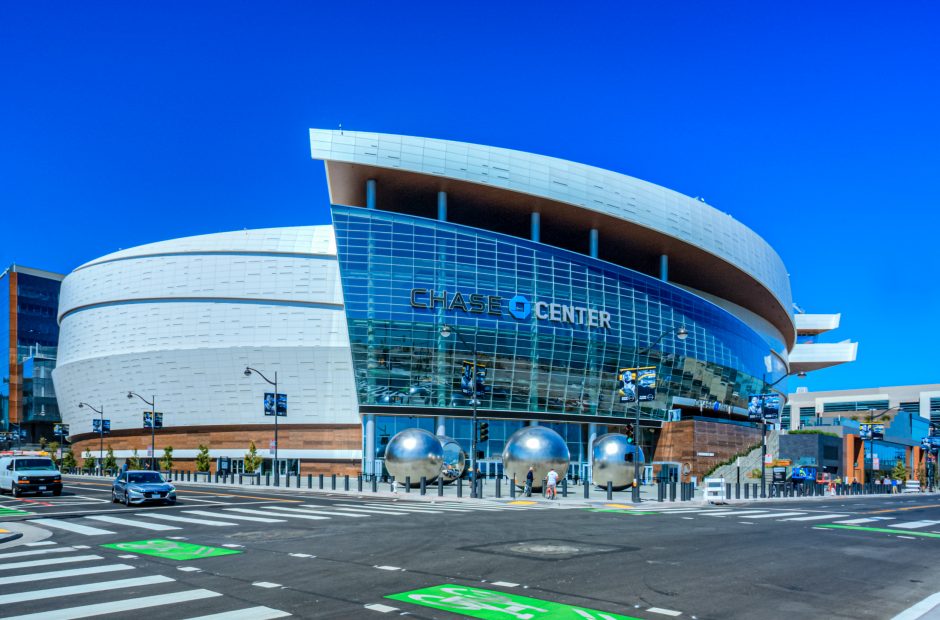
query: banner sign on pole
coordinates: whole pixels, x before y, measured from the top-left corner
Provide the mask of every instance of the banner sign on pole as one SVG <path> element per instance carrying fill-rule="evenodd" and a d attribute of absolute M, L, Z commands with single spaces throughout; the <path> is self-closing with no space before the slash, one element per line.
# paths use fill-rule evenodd
<path fill-rule="evenodd" d="M 69 424 L 54 424 L 54 435 L 62 437 L 69 435 Z"/>
<path fill-rule="evenodd" d="M 656 391 L 656 366 L 651 367 L 627 368 L 619 368 L 618 379 L 618 388 L 617 393 L 621 403 L 645 402 L 654 400 Z"/>
<path fill-rule="evenodd" d="M 151 428 L 151 411 L 143 411 L 143 427 L 147 429 Z M 155 412 L 154 416 L 155 418 L 155 429 L 161 429 L 163 426 L 162 419 L 163 421 L 163 416 L 162 412 Z"/>
<path fill-rule="evenodd" d="M 773 393 L 768 394 L 753 394 L 748 396 L 748 419 L 752 421 L 766 421 L 775 422 L 779 420 L 780 412 L 780 395 Z"/>
<path fill-rule="evenodd" d="M 864 423 L 859 425 L 860 427 L 859 435 L 862 440 L 881 440 L 884 438 L 885 424 L 874 424 Z"/>
<path fill-rule="evenodd" d="M 264 416 L 274 416 L 276 411 L 276 416 L 283 417 L 287 415 L 287 395 L 283 393 L 278 393 L 275 400 L 275 393 L 264 393 Z"/>
<path fill-rule="evenodd" d="M 104 419 L 96 418 L 92 420 L 93 429 L 93 433 L 101 435 L 101 434 L 106 435 L 110 434 L 110 419 Z"/>
<path fill-rule="evenodd" d="M 475 387 L 473 384 L 473 361 L 464 361 L 462 365 L 463 369 L 461 377 L 461 392 L 468 396 L 484 396 L 487 390 L 486 381 L 487 367 L 477 362 Z"/>

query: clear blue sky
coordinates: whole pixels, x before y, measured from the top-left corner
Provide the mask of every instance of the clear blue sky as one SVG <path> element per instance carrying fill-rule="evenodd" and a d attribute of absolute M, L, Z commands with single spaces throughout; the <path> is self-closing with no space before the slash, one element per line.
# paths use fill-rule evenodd
<path fill-rule="evenodd" d="M 6 2 L 0 12 L 0 265 L 17 263 L 63 272 L 118 248 L 188 235 L 246 228 L 328 223 L 329 215 L 322 163 L 310 161 L 307 128 L 320 127 L 419 135 L 514 148 L 601 166 L 701 197 L 756 230 L 778 250 L 792 275 L 794 298 L 807 312 L 843 312 L 842 327 L 828 338 L 859 340 L 859 362 L 813 374 L 801 383 L 815 390 L 939 381 L 938 205 L 940 192 L 940 10 L 935 2 L 764 3 L 535 3 L 531 11 L 500 4 L 323 2 L 75 3 Z"/>

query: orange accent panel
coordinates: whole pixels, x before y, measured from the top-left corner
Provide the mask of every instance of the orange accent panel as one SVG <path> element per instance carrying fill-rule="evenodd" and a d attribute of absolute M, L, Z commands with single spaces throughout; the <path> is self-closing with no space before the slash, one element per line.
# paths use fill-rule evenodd
<path fill-rule="evenodd" d="M 8 356 L 10 377 L 9 378 L 9 414 L 10 422 L 15 424 L 19 423 L 22 404 L 22 369 L 18 362 L 17 350 L 18 346 L 18 274 L 13 271 L 9 271 L 9 331 Z"/>

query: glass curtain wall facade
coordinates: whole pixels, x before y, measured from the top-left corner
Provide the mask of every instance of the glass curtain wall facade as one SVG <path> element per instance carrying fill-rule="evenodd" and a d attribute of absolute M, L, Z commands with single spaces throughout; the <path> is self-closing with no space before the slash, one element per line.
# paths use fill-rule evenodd
<path fill-rule="evenodd" d="M 397 213 L 355 207 L 333 206 L 332 211 L 360 409 L 376 413 L 468 416 L 472 389 L 461 381 L 476 348 L 482 390 L 478 389 L 480 417 L 551 420 L 551 414 L 592 422 L 617 423 L 633 417 L 634 405 L 623 402 L 618 392 L 618 369 L 635 366 L 655 366 L 659 375 L 655 399 L 642 403 L 642 418 L 662 419 L 675 395 L 745 407 L 747 395 L 782 376 L 766 373 L 769 349 L 784 350 L 783 342 L 769 342 L 730 313 L 669 283 L 580 254 L 481 229 Z M 664 332 L 682 326 L 690 333 L 684 342 L 666 336 L 655 350 L 638 357 L 638 352 Z M 439 333 L 445 323 L 460 333 L 447 339 Z"/>

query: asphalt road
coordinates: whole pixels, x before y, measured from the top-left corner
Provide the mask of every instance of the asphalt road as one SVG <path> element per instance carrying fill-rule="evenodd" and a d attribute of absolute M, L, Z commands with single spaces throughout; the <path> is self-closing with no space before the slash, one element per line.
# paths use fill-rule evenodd
<path fill-rule="evenodd" d="M 0 617 L 131 617 L 145 612 L 148 618 L 273 618 L 277 617 L 364 618 L 404 614 L 420 618 L 560 618 L 608 620 L 615 618 L 890 618 L 940 590 L 940 572 L 935 569 L 940 543 L 940 497 L 919 495 L 778 502 L 720 507 L 687 504 L 666 510 L 645 503 L 639 511 L 614 505 L 598 510 L 537 503 L 425 501 L 345 497 L 283 491 L 217 489 L 178 484 L 180 502 L 174 507 L 127 507 L 110 503 L 110 486 L 100 481 L 71 479 L 61 497 L 0 498 L 0 528 L 24 534 L 21 539 L 0 545 Z"/>

